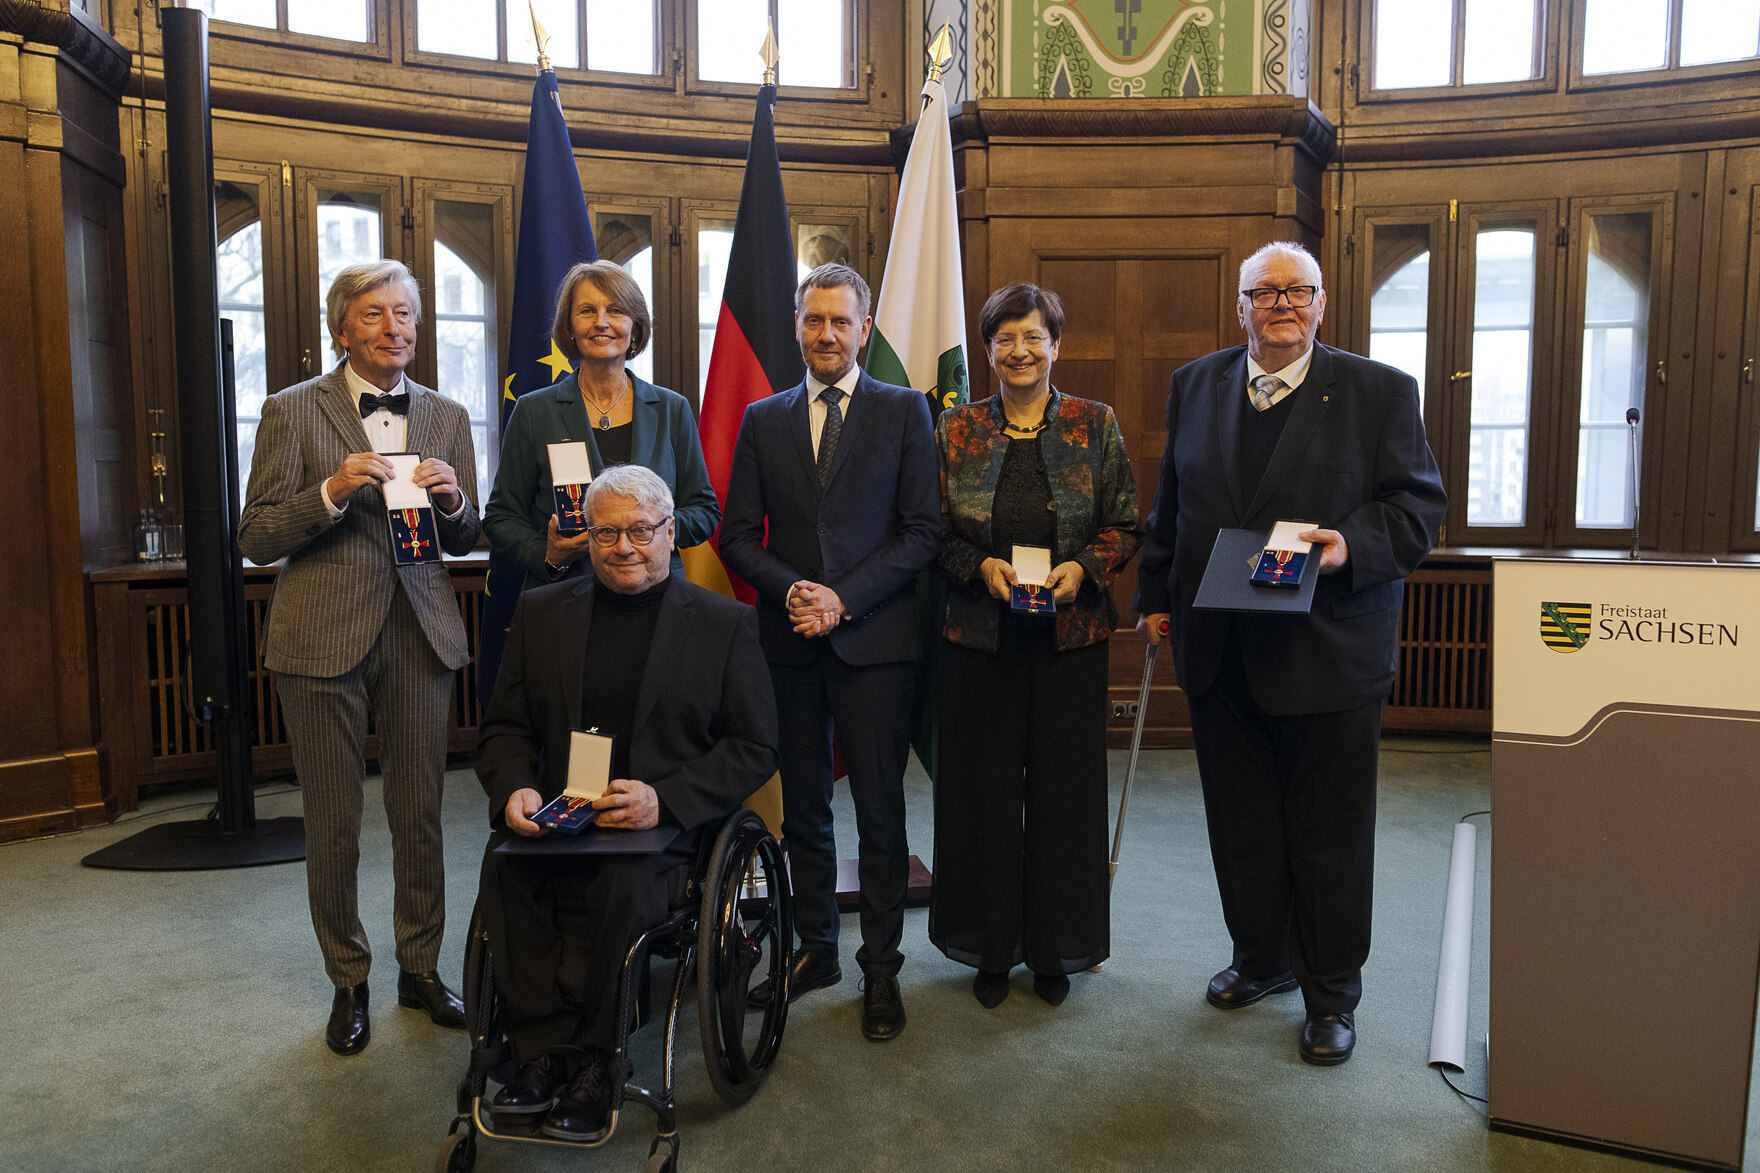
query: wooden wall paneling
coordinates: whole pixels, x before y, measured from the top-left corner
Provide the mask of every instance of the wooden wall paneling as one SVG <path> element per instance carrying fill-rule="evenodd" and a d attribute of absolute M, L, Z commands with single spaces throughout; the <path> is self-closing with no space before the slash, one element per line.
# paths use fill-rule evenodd
<path fill-rule="evenodd" d="M 57 45 L 6 36 L 0 47 L 0 243 L 14 268 L 0 299 L 0 326 L 11 343 L 0 413 L 0 490 L 14 504 L 12 618 L 6 665 L 0 672 L 0 702 L 9 717 L 0 731 L 0 840 L 68 829 L 102 814 L 96 795 L 97 757 L 91 708 L 94 692 L 82 567 L 89 547 L 97 552 L 131 529 L 136 487 L 127 472 L 132 429 L 112 426 L 132 418 L 124 360 L 128 342 L 114 302 L 123 279 L 120 188 L 125 170 L 119 149 L 115 93 L 128 58 L 84 13 L 0 13 L 5 28 L 17 17 L 39 17 L 35 34 L 62 39 Z"/>
<path fill-rule="evenodd" d="M 1171 373 L 1184 363 L 1242 340 L 1232 307 L 1239 262 L 1274 232 L 1270 215 L 1260 217 L 1167 219 L 990 219 L 993 288 L 1012 280 L 1033 280 L 1060 293 L 1068 318 L 1053 379 L 1061 390 L 1113 406 L 1130 457 L 1144 520 L 1152 506 L 1166 440 L 1165 405 Z M 1146 723 L 1145 745 L 1188 744 L 1189 719 L 1170 667 L 1158 671 Z M 1141 683 L 1143 645 L 1133 632 L 1116 632 L 1109 665 L 1113 705 L 1134 703 Z M 1114 597 L 1126 630 L 1133 625 L 1137 565 L 1134 561 L 1115 585 Z M 1119 715 L 1109 725 L 1112 741 L 1128 740 L 1133 720 Z"/>
<path fill-rule="evenodd" d="M 63 228 L 69 296 L 67 304 L 70 369 L 75 431 L 75 458 L 80 489 L 82 564 L 88 567 L 114 564 L 132 557 L 134 515 L 128 507 L 138 500 L 134 410 L 127 329 L 123 201 L 117 184 L 64 157 L 62 178 L 64 194 Z"/>
<path fill-rule="evenodd" d="M 1733 152 L 1715 148 L 1705 152 L 1704 207 L 1698 262 L 1696 330 L 1693 345 L 1700 358 L 1692 394 L 1695 404 L 1690 451 L 1700 456 L 1690 465 L 1697 498 L 1688 511 L 1688 529 L 1698 538 L 1696 549 L 1717 555 L 1731 550 L 1732 504 L 1740 439 L 1736 411 L 1741 368 L 1741 310 L 1747 289 L 1739 263 L 1746 259 L 1741 219 L 1746 203 L 1729 166 Z M 1735 254 L 1733 267 L 1725 252 Z"/>
<path fill-rule="evenodd" d="M 1717 350 L 1722 352 L 1715 366 L 1708 455 L 1715 469 L 1728 465 L 1728 549 L 1743 551 L 1760 550 L 1760 520 L 1756 501 L 1760 494 L 1760 148 L 1746 147 L 1728 152 L 1724 184 L 1723 248 L 1717 268 L 1706 267 L 1706 281 L 1716 278 L 1719 289 Z"/>

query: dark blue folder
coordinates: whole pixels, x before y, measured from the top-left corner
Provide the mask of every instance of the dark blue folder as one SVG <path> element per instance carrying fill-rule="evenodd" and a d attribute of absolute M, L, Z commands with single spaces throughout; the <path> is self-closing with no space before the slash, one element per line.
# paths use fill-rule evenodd
<path fill-rule="evenodd" d="M 1218 534 L 1192 606 L 1197 609 L 1250 613 L 1283 613 L 1304 614 L 1310 611 L 1317 579 L 1319 558 L 1311 555 L 1304 565 L 1299 586 L 1295 589 L 1256 585 L 1251 580 L 1254 564 L 1263 550 L 1270 534 L 1270 530 L 1222 529 Z"/>

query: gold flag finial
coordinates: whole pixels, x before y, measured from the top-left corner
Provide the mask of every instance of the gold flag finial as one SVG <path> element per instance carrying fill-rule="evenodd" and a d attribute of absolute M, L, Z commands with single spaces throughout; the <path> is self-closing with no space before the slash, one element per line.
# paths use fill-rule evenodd
<path fill-rule="evenodd" d="M 930 65 L 929 81 L 939 81 L 942 70 L 952 59 L 950 24 L 944 23 L 938 35 L 929 47 Z"/>
<path fill-rule="evenodd" d="M 533 0 L 528 0 L 528 9 L 532 25 L 537 54 L 537 62 L 540 72 L 551 71 L 551 66 L 546 51 L 549 34 L 537 17 Z"/>
<path fill-rule="evenodd" d="M 776 85 L 776 65 L 780 59 L 772 25 L 767 20 L 765 41 L 758 52 L 765 65 L 763 84 L 769 86 Z"/>

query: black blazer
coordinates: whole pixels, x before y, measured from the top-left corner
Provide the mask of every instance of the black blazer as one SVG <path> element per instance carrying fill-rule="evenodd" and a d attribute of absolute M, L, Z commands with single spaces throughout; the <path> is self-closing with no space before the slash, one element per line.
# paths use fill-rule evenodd
<path fill-rule="evenodd" d="M 768 779 L 776 767 L 778 734 L 773 694 L 751 608 L 673 576 L 660 606 L 647 663 L 639 681 L 629 682 L 639 695 L 629 753 L 629 775 L 655 788 L 664 812 L 687 829 L 728 814 Z M 579 723 L 583 661 L 598 580 L 590 576 L 523 592 L 517 605 L 494 695 L 481 726 L 474 766 L 490 801 L 490 824 L 502 828 L 506 801 L 519 788 L 536 788 L 547 802 L 564 791 L 570 730 Z"/>
<path fill-rule="evenodd" d="M 825 637 L 843 661 L 858 666 L 917 659 L 921 636 L 914 591 L 915 576 L 934 559 L 940 538 L 939 482 L 930 413 L 923 393 L 875 381 L 863 372 L 852 397 L 827 486 L 821 491 L 811 440 L 806 384 L 747 406 L 738 434 L 720 536 L 720 552 L 727 566 L 756 590 L 762 647 L 772 662 L 799 665 L 811 662 L 817 651 L 810 640 L 793 632 L 784 604 L 790 586 L 805 578 L 836 590 L 851 617 Z"/>
<path fill-rule="evenodd" d="M 1167 407 L 1168 441 L 1141 559 L 1138 610 L 1143 613 L 1169 612 L 1178 682 L 1189 693 L 1202 694 L 1216 678 L 1229 625 L 1236 618 L 1245 671 L 1257 702 L 1271 714 L 1338 712 L 1384 698 L 1393 681 L 1404 577 L 1422 563 L 1443 521 L 1447 497 L 1423 428 L 1415 380 L 1395 368 L 1316 343 L 1311 366 L 1259 486 L 1242 486 L 1237 472 L 1241 413 L 1246 394 L 1246 347 L 1215 352 L 1174 372 Z M 1320 578 L 1309 615 L 1239 616 L 1191 608 L 1219 528 L 1269 528 L 1276 520 L 1305 520 L 1343 533 L 1350 553 L 1345 568 Z"/>

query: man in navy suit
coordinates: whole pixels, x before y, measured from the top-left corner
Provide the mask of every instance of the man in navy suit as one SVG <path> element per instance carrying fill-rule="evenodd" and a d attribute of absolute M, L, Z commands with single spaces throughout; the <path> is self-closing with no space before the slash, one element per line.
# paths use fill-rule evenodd
<path fill-rule="evenodd" d="M 737 439 L 719 547 L 727 566 L 756 590 L 761 643 L 771 669 L 779 719 L 785 838 L 795 890 L 795 923 L 801 942 L 791 959 L 789 999 L 842 980 L 837 950 L 836 863 L 831 805 L 833 727 L 847 765 L 858 830 L 862 944 L 856 956 L 865 976 L 862 1033 L 875 1042 L 897 1037 L 906 1022 L 897 980 L 909 868 L 902 779 L 909 752 L 911 690 L 920 637 L 913 582 L 936 553 L 940 529 L 938 476 L 930 413 L 923 394 L 872 380 L 855 365 L 856 353 L 870 336 L 870 289 L 855 270 L 835 262 L 813 270 L 797 289 L 795 324 L 808 374 L 803 384 L 748 406 Z"/>
<path fill-rule="evenodd" d="M 1188 699 L 1214 865 L 1234 957 L 1207 988 L 1210 1004 L 1231 1010 L 1300 986 L 1308 1013 L 1297 1045 L 1302 1059 L 1322 1066 L 1342 1063 L 1352 1054 L 1363 964 L 1369 952 L 1377 762 L 1381 707 L 1393 681 L 1404 577 L 1424 560 L 1443 520 L 1447 500 L 1423 427 L 1415 381 L 1393 368 L 1313 342 L 1326 308 L 1319 266 L 1300 245 L 1273 242 L 1241 265 L 1237 311 L 1249 343 L 1203 357 L 1174 372 L 1167 405 L 1168 441 L 1141 562 L 1138 629 L 1156 644 L 1167 621 L 1179 682 Z M 1310 613 L 1299 615 L 1196 611 L 1192 603 L 1220 528 L 1270 529 L 1277 520 L 1307 520 L 1319 577 Z"/>

